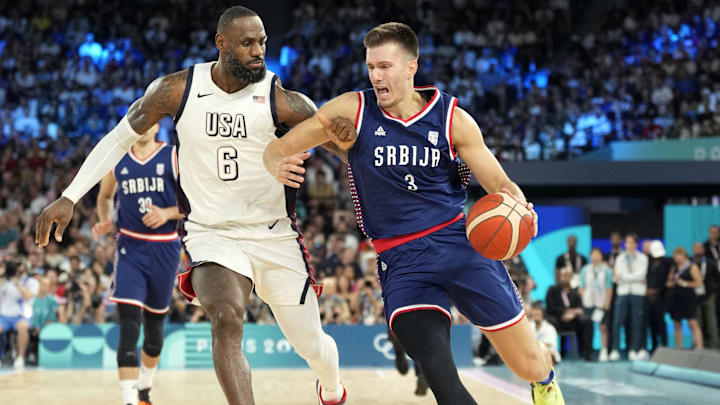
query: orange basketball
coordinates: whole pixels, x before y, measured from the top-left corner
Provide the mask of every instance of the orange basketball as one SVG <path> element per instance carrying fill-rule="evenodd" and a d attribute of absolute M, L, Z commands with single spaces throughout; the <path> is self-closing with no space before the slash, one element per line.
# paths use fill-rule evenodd
<path fill-rule="evenodd" d="M 510 196 L 504 193 L 492 193 L 482 198 L 475 203 L 469 212 L 466 223 L 466 234 L 473 248 L 485 257 L 494 260 L 508 260 L 520 254 L 526 247 L 532 238 L 533 232 L 533 219 L 529 210 Z"/>

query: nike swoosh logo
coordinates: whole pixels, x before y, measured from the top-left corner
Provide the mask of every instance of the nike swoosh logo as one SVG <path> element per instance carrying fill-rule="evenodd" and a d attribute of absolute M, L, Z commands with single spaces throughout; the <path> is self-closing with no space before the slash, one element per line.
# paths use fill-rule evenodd
<path fill-rule="evenodd" d="M 198 93 L 197 96 L 199 98 L 205 97 L 211 95 L 215 93 L 212 93 L 202 94 Z"/>
<path fill-rule="evenodd" d="M 268 225 L 268 227 L 271 231 L 279 221 L 280 220 L 276 220 L 272 225 Z"/>

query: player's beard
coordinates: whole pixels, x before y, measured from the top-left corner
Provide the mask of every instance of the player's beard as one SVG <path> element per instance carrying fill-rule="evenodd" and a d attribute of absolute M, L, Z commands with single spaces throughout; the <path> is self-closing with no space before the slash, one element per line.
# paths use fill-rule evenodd
<path fill-rule="evenodd" d="M 262 81 L 266 74 L 266 66 L 264 60 L 262 66 L 258 68 L 249 68 L 238 59 L 229 51 L 226 55 L 226 67 L 229 72 L 238 79 L 246 83 L 256 83 Z"/>

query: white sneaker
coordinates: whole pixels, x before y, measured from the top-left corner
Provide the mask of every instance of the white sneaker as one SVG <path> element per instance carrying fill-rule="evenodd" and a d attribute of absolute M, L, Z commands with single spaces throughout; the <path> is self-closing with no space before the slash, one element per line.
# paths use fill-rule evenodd
<path fill-rule="evenodd" d="M 485 365 L 486 364 L 486 360 L 480 357 L 473 357 L 473 363 L 475 367 L 481 367 Z"/>
<path fill-rule="evenodd" d="M 610 354 L 609 356 L 609 360 L 612 361 L 616 361 L 620 360 L 620 356 L 618 351 L 617 350 L 613 350 Z"/>
<path fill-rule="evenodd" d="M 629 361 L 637 361 L 638 359 L 638 353 L 635 351 L 631 351 L 633 350 L 629 351 L 628 356 Z"/>
<path fill-rule="evenodd" d="M 608 353 L 606 348 L 602 348 L 604 349 L 601 349 L 598 360 L 600 362 L 607 362 L 608 360 Z"/>
<path fill-rule="evenodd" d="M 646 350 L 642 349 L 644 350 L 639 351 L 637 355 L 637 360 L 640 361 L 645 361 L 649 360 L 649 354 Z"/>
<path fill-rule="evenodd" d="M 24 357 L 20 356 L 18 356 L 15 360 L 13 366 L 17 369 L 24 368 L 25 364 Z"/>

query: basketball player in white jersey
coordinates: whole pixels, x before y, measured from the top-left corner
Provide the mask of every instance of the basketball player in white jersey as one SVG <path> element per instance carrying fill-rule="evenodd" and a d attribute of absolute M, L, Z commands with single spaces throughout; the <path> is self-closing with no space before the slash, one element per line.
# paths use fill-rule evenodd
<path fill-rule="evenodd" d="M 58 223 L 54 238 L 60 243 L 64 230 L 71 218 L 74 204 L 107 173 L 111 170 L 141 136 L 167 114 L 174 117 L 178 134 L 178 206 L 187 219 L 184 225 L 184 243 L 192 268 L 180 276 L 180 288 L 187 297 L 196 299 L 210 315 L 213 341 L 212 352 L 216 373 L 229 405 L 254 404 L 249 366 L 241 347 L 245 307 L 254 284 L 259 296 L 269 304 L 280 327 L 295 349 L 319 376 L 316 390 L 320 405 L 345 404 L 346 392 L 340 382 L 337 347 L 333 339 L 322 331 L 314 282 L 300 234 L 294 223 L 295 190 L 277 183 L 263 167 L 262 156 L 265 147 L 287 129 L 312 116 L 317 109 L 306 96 L 283 89 L 276 75 L 266 70 L 264 60 L 266 36 L 262 21 L 254 11 L 238 6 L 226 9 L 219 20 L 215 40 L 219 53 L 219 61 L 202 64 L 156 79 L 133 105 L 115 129 L 102 139 L 89 155 L 71 184 L 56 201 L 44 209 L 36 223 L 36 244 L 47 246 L 52 223 Z M 333 128 L 343 136 L 355 135 L 352 120 L 337 120 Z M 288 166 L 295 167 L 310 155 L 305 153 L 287 158 Z M 333 142 L 324 145 L 333 152 L 340 153 Z M 339 140 L 328 128 L 330 139 Z"/>

